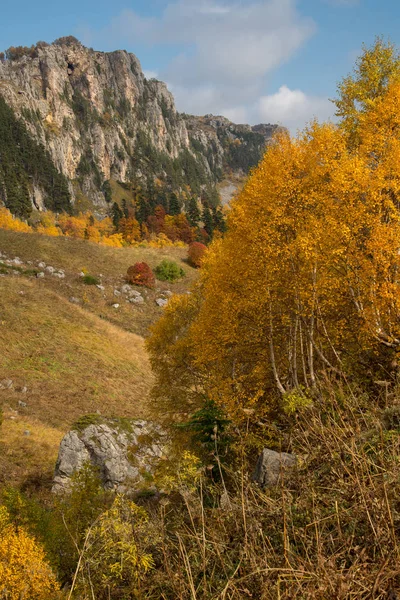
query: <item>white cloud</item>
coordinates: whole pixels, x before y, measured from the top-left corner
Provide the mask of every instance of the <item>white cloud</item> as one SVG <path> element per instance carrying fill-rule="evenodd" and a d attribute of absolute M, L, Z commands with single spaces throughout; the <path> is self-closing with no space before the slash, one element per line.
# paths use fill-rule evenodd
<path fill-rule="evenodd" d="M 334 108 L 331 102 L 326 98 L 306 95 L 302 90 L 291 90 L 285 84 L 274 94 L 261 97 L 258 103 L 257 112 L 260 119 L 264 122 L 278 123 L 286 126 L 293 132 L 304 126 L 304 124 L 316 118 L 321 121 L 326 120 L 334 116 Z"/>
<path fill-rule="evenodd" d="M 101 38 L 132 46 L 139 41 L 153 46 L 179 48 L 174 57 L 165 68 L 156 73 L 145 72 L 147 78 L 154 76 L 167 82 L 175 97 L 178 110 L 196 114 L 222 114 L 237 122 L 280 122 L 293 130 L 302 126 L 315 115 L 323 119 L 334 113 L 327 99 L 308 96 L 300 90 L 292 90 L 283 85 L 277 93 L 264 96 L 268 77 L 283 64 L 291 59 L 315 32 L 316 26 L 312 20 L 301 15 L 296 8 L 297 0 L 172 0 L 159 17 L 142 17 L 131 10 L 125 10 L 111 22 L 110 27 L 101 33 Z M 336 2 L 351 2 L 355 0 L 328 0 Z"/>

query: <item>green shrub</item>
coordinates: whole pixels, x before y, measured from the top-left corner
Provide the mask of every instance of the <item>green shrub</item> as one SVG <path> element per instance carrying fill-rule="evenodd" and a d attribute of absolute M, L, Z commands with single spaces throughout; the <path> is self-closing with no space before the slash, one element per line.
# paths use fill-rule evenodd
<path fill-rule="evenodd" d="M 185 272 L 176 262 L 165 259 L 156 267 L 155 272 L 157 279 L 161 281 L 166 281 L 173 282 L 182 278 L 185 276 Z"/>
<path fill-rule="evenodd" d="M 87 285 L 98 285 L 100 282 L 98 278 L 89 274 L 85 274 L 82 278 L 83 283 L 84 283 Z"/>

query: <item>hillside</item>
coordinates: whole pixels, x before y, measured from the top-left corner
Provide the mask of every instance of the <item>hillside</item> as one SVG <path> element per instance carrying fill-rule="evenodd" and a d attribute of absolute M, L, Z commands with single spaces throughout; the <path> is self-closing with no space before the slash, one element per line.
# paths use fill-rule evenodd
<path fill-rule="evenodd" d="M 0 405 L 3 409 L 4 422 L 0 430 L 0 483 L 20 483 L 34 477 L 50 476 L 53 470 L 61 437 L 74 421 L 84 414 L 99 412 L 105 415 L 128 417 L 143 417 L 149 414 L 149 391 L 153 381 L 148 359 L 144 349 L 143 335 L 147 335 L 148 327 L 163 311 L 154 301 L 158 298 L 168 298 L 169 292 L 184 292 L 196 275 L 195 271 L 182 261 L 186 254 L 185 249 L 109 248 L 83 241 L 0 230 Z M 181 262 L 187 276 L 181 283 L 171 284 L 158 282 L 154 290 L 140 290 L 145 300 L 141 305 L 128 302 L 129 296 L 119 291 L 124 284 L 124 275 L 129 265 L 144 260 L 154 267 L 165 257 Z M 83 268 L 100 279 L 101 290 L 95 285 L 85 285 L 80 274 Z M 43 268 L 43 263 L 66 275 L 60 279 Z M 37 272 L 44 272 L 46 276 L 38 278 Z"/>
<path fill-rule="evenodd" d="M 163 82 L 145 79 L 137 56 L 120 50 L 108 53 L 98 52 L 85 47 L 72 37 L 59 39 L 51 45 L 42 42 L 31 48 L 9 48 L 0 61 L 0 129 L 13 132 L 10 140 L 0 146 L 2 161 L 0 198 L 12 212 L 26 216 L 30 207 L 68 210 L 70 201 L 79 208 L 95 207 L 98 212 L 105 212 L 109 203 L 119 199 L 114 191 L 117 182 L 124 184 L 127 199 L 137 196 L 138 189 L 142 190 L 151 209 L 162 203 L 167 209 L 170 195 L 177 194 L 181 208 L 192 195 L 211 205 L 219 203 L 216 186 L 222 182 L 227 189 L 259 162 L 267 143 L 279 128 L 275 125 L 235 125 L 223 117 L 196 117 L 177 113 L 173 97 Z M 33 151 L 23 154 L 18 139 L 29 137 Z M 58 172 L 56 186 L 54 176 L 48 176 L 53 168 Z M 49 163 L 45 170 L 37 168 L 44 160 Z M 161 191 L 154 188 L 154 180 L 161 182 Z M 7 166 L 12 164 L 19 165 L 15 172 Z"/>

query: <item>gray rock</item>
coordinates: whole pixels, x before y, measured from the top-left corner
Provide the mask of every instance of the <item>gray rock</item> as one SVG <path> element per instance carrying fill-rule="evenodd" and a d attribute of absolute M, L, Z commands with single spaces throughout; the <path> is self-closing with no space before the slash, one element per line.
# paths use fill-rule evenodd
<path fill-rule="evenodd" d="M 164 307 L 168 304 L 168 300 L 167 299 L 159 298 L 155 300 L 156 304 L 160 307 Z"/>
<path fill-rule="evenodd" d="M 25 430 L 24 432 L 24 436 L 30 436 L 31 434 L 32 433 L 28 430 Z"/>
<path fill-rule="evenodd" d="M 28 388 L 25 386 L 23 386 L 20 391 L 22 392 L 20 393 L 26 394 L 28 392 Z"/>
<path fill-rule="evenodd" d="M 72 303 L 76 304 L 80 304 L 81 302 L 78 298 L 74 297 L 70 297 L 69 300 Z"/>
<path fill-rule="evenodd" d="M 39 271 L 36 275 L 37 278 L 44 278 L 45 276 L 45 274 L 42 270 L 40 273 Z"/>
<path fill-rule="evenodd" d="M 161 294 L 167 297 L 172 297 L 173 293 L 173 292 L 169 290 L 164 290 L 166 291 L 161 292 Z"/>
<path fill-rule="evenodd" d="M 145 302 L 144 298 L 140 295 L 133 297 L 129 299 L 129 302 L 135 304 L 142 304 Z"/>
<path fill-rule="evenodd" d="M 69 489 L 71 476 L 86 464 L 92 465 L 98 468 L 104 488 L 120 491 L 136 491 L 143 487 L 146 481 L 146 473 L 151 473 L 164 454 L 168 440 L 166 434 L 158 425 L 141 420 L 134 420 L 124 421 L 123 425 L 116 420 L 108 419 L 102 420 L 99 416 L 99 423 L 91 424 L 81 431 L 73 430 L 67 433 L 61 442 L 54 477 L 53 491 L 57 492 Z"/>
<path fill-rule="evenodd" d="M 114 296 L 118 297 L 121 296 L 121 292 L 119 290 L 115 289 L 114 290 Z"/>
<path fill-rule="evenodd" d="M 20 400 L 18 402 L 18 406 L 22 408 L 26 408 L 27 407 L 27 403 Z"/>
<path fill-rule="evenodd" d="M 123 294 L 129 294 L 129 293 L 131 290 L 131 286 L 127 284 L 124 284 L 120 289 Z"/>
<path fill-rule="evenodd" d="M 100 290 L 103 291 L 105 290 L 105 287 L 103 285 L 99 284 L 95 286 Z"/>
<path fill-rule="evenodd" d="M 46 267 L 46 263 L 42 262 L 40 262 L 39 261 L 38 266 L 41 269 L 45 269 Z"/>
<path fill-rule="evenodd" d="M 53 276 L 61 279 L 65 278 L 65 274 L 62 272 L 53 272 L 52 274 Z"/>
<path fill-rule="evenodd" d="M 252 478 L 261 487 L 271 487 L 276 485 L 279 481 L 281 475 L 286 470 L 294 467 L 297 462 L 297 458 L 295 455 L 286 453 L 281 453 L 265 448 L 262 452 L 258 459 Z"/>
<path fill-rule="evenodd" d="M 12 262 L 14 264 L 18 266 L 22 265 L 23 263 L 19 257 L 15 257 Z"/>
<path fill-rule="evenodd" d="M 48 273 L 53 274 L 55 272 L 55 268 L 51 266 L 46 266 L 45 269 Z"/>
<path fill-rule="evenodd" d="M 115 309 L 118 309 L 120 306 L 120 304 L 116 303 L 111 306 Z"/>

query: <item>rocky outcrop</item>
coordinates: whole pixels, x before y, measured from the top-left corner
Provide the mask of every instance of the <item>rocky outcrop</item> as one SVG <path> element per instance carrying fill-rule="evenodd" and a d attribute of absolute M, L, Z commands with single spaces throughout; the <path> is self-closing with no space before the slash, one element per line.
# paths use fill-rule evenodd
<path fill-rule="evenodd" d="M 163 456 L 168 441 L 165 433 L 158 425 L 142 420 L 103 420 L 95 415 L 88 419 L 83 419 L 77 427 L 66 434 L 61 442 L 54 477 L 53 491 L 58 492 L 68 490 L 72 475 L 81 469 L 86 463 L 98 469 L 104 488 L 119 491 L 138 491 L 150 479 L 152 473 Z M 87 420 L 95 421 L 86 425 Z"/>
<path fill-rule="evenodd" d="M 297 460 L 296 455 L 285 453 L 281 453 L 265 448 L 259 457 L 253 475 L 253 479 L 260 487 L 265 488 L 275 486 L 279 481 L 282 474 L 289 469 L 295 467 Z"/>
<path fill-rule="evenodd" d="M 0 94 L 25 123 L 33 137 L 42 143 L 49 152 L 56 167 L 68 178 L 72 199 L 83 193 L 96 205 L 106 207 L 103 183 L 111 179 L 122 182 L 157 177 L 165 180 L 173 189 L 188 183 L 198 195 L 201 187 L 212 186 L 229 172 L 245 172 L 259 160 L 266 143 L 277 129 L 277 125 L 238 126 L 223 117 L 194 117 L 177 113 L 173 97 L 163 82 L 146 79 L 136 56 L 122 50 L 106 53 L 87 48 L 72 38 L 66 38 L 50 45 L 41 43 L 28 55 L 0 62 Z M 44 207 L 43 190 L 33 187 L 32 200 L 39 209 Z"/>

